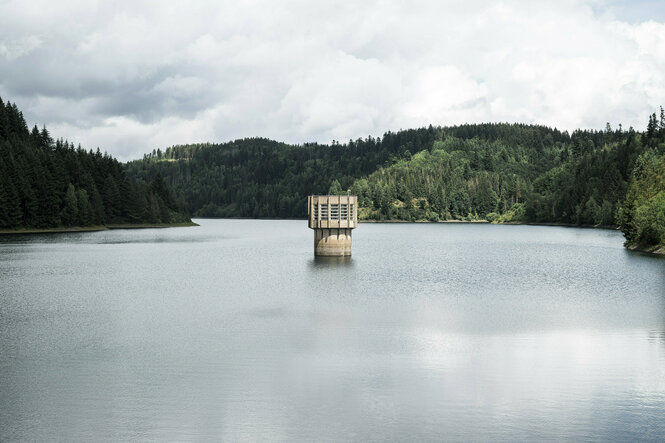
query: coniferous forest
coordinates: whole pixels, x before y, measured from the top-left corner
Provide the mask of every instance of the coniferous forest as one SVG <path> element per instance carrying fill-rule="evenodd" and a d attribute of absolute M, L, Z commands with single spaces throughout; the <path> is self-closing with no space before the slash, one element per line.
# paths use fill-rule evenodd
<path fill-rule="evenodd" d="M 607 126 L 603 131 L 577 130 L 571 133 L 543 126 L 519 124 L 472 124 L 449 127 L 434 127 L 388 132 L 381 138 L 370 137 L 344 143 L 291 145 L 262 138 L 248 138 L 220 144 L 198 144 L 174 146 L 147 154 L 142 159 L 123 164 L 98 149 L 87 151 L 61 139 L 53 140 L 46 128 L 30 130 L 16 104 L 0 102 L 0 229 L 68 227 L 100 225 L 186 222 L 188 213 L 204 217 L 304 218 L 306 195 L 350 192 L 359 196 L 361 220 L 452 220 L 547 223 L 596 226 L 620 226 L 630 246 L 650 247 L 665 244 L 665 113 L 651 115 L 645 132 Z"/>
<path fill-rule="evenodd" d="M 22 113 L 15 104 L 0 100 L 0 229 L 46 228 L 138 224 L 146 223 L 153 224 L 187 222 L 189 218 L 173 196 L 165 181 L 158 174 L 148 183 L 130 178 L 126 173 L 124 165 L 105 153 L 88 151 L 60 139 L 54 140 L 46 128 L 29 130 Z"/>
<path fill-rule="evenodd" d="M 571 134 L 544 126 L 517 124 L 474 124 L 449 127 L 432 127 L 385 133 L 384 137 L 352 140 L 346 143 L 291 145 L 260 138 L 244 139 L 226 143 L 176 146 L 156 151 L 128 164 L 129 176 L 148 181 L 159 174 L 163 175 L 190 212 L 200 217 L 254 217 L 303 218 L 306 210 L 304 202 L 308 194 L 351 192 L 359 197 L 361 220 L 477 220 L 607 226 L 621 226 L 630 245 L 650 246 L 665 243 L 665 159 L 665 116 L 662 111 L 659 119 L 653 113 L 645 132 L 607 126 L 603 131 L 577 130 Z"/>

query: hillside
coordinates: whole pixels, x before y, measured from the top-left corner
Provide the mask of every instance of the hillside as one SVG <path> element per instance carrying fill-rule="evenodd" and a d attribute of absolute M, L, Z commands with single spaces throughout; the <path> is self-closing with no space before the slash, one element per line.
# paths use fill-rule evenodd
<path fill-rule="evenodd" d="M 261 138 L 244 139 L 226 143 L 173 146 L 163 151 L 158 150 L 126 165 L 129 175 L 140 180 L 150 181 L 159 174 L 163 176 L 190 213 L 203 217 L 300 218 L 305 216 L 306 195 L 350 191 L 360 197 L 361 219 L 388 220 L 486 220 L 500 222 L 528 222 L 610 226 L 621 224 L 630 242 L 655 242 L 657 235 L 623 223 L 642 224 L 654 217 L 642 206 L 659 207 L 662 187 L 656 166 L 665 151 L 665 117 L 652 114 L 646 132 L 607 127 L 604 131 L 576 130 L 572 134 L 543 126 L 518 124 L 473 124 L 449 127 L 430 127 L 386 133 L 383 137 L 352 140 L 346 143 L 291 145 Z"/>
<path fill-rule="evenodd" d="M 625 196 L 635 159 L 643 149 L 635 132 L 611 131 L 602 132 L 577 131 L 567 140 L 555 143 L 550 140 L 540 143 L 511 141 L 507 138 L 492 139 L 476 137 L 469 139 L 448 136 L 434 143 L 431 150 L 424 150 L 411 157 L 379 169 L 367 177 L 357 180 L 352 191 L 360 196 L 364 218 L 377 219 L 433 220 L 444 219 L 486 219 L 492 221 L 519 221 L 595 225 L 614 225 L 616 212 Z"/>
<path fill-rule="evenodd" d="M 21 229 L 95 226 L 124 224 L 157 224 L 186 222 L 191 220 L 177 203 L 164 180 L 158 174 L 149 183 L 131 178 L 127 175 L 124 165 L 105 153 L 88 151 L 60 139 L 53 140 L 46 128 L 29 130 L 22 114 L 15 104 L 5 103 L 0 98 L 0 229 Z"/>
<path fill-rule="evenodd" d="M 661 124 L 659 130 L 652 129 L 654 125 L 650 123 L 650 127 L 645 135 L 646 151 L 637 159 L 632 174 L 632 180 L 625 200 L 619 214 L 619 222 L 627 240 L 626 243 L 629 248 L 665 253 L 665 127 Z M 652 117 L 655 122 L 655 116 Z"/>
<path fill-rule="evenodd" d="M 332 183 L 338 183 L 341 189 L 350 189 L 357 180 L 369 176 L 380 168 L 411 159 L 412 155 L 422 151 L 431 151 L 436 144 L 451 137 L 466 140 L 478 138 L 493 146 L 503 145 L 505 155 L 523 163 L 512 165 L 510 170 L 501 172 L 515 174 L 529 182 L 536 178 L 537 171 L 545 171 L 556 163 L 557 150 L 571 139 L 566 133 L 540 126 L 495 124 L 438 128 L 431 127 L 386 133 L 382 138 L 360 139 L 346 143 L 291 145 L 260 138 L 239 140 L 220 144 L 190 145 L 169 147 L 165 152 L 156 151 L 128 164 L 128 172 L 133 177 L 149 180 L 160 172 L 195 216 L 242 217 L 305 217 L 305 196 L 315 193 L 327 193 Z M 489 159 L 469 148 L 468 156 L 470 169 L 483 168 Z M 498 157 L 499 167 L 503 167 L 503 159 Z M 479 212 L 473 205 L 470 212 Z"/>

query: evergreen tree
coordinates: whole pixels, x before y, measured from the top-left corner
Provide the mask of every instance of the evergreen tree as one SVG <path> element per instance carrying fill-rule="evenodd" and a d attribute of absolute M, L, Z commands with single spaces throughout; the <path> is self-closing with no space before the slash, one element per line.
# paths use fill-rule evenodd
<path fill-rule="evenodd" d="M 92 220 L 91 208 L 86 189 L 79 189 L 76 196 L 77 203 L 78 221 L 78 225 L 83 226 L 88 226 L 91 224 Z"/>
<path fill-rule="evenodd" d="M 336 178 L 331 184 L 329 189 L 328 191 L 328 195 L 338 195 L 343 194 L 343 192 L 340 184 L 338 180 Z"/>
<path fill-rule="evenodd" d="M 29 130 L 21 113 L 15 104 L 0 100 L 0 228 L 42 228 L 110 223 L 139 223 L 148 221 L 150 209 L 148 199 L 142 193 L 151 193 L 142 181 L 128 178 L 124 166 L 107 154 L 84 150 L 80 145 L 76 148 L 70 143 L 62 139 L 54 140 L 45 126 L 40 130 L 35 126 Z M 171 205 L 166 211 L 169 220 L 174 217 L 179 221 L 189 220 L 176 201 L 167 201 Z M 172 195 L 164 182 L 159 191 L 162 196 Z"/>
<path fill-rule="evenodd" d="M 64 202 L 64 206 L 61 212 L 61 220 L 65 226 L 73 226 L 77 225 L 78 221 L 78 205 L 77 194 L 74 186 L 70 183 L 67 189 L 65 196 Z"/>

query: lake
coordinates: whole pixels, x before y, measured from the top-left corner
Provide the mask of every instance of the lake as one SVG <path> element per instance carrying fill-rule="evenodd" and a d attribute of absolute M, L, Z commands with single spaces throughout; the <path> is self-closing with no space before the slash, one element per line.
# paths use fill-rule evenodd
<path fill-rule="evenodd" d="M 313 234 L 305 221 L 197 220 L 201 227 L 0 237 L 0 440 L 182 440 L 271 441 L 612 440 L 661 440 L 665 434 L 665 260 L 624 250 L 622 235 L 616 231 L 557 227 L 468 224 L 362 224 L 354 232 L 353 257 L 349 260 L 314 260 Z"/>

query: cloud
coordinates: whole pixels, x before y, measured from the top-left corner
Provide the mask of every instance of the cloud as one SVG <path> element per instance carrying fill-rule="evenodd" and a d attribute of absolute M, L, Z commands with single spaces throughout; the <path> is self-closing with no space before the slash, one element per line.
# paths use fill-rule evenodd
<path fill-rule="evenodd" d="M 359 2 L 259 1 L 163 2 L 21 2 L 0 0 L 0 97 L 18 103 L 30 123 L 46 124 L 54 135 L 79 142 L 87 148 L 99 147 L 122 159 L 138 158 L 152 149 L 182 143 L 225 140 L 249 136 L 264 136 L 290 142 L 345 140 L 410 127 L 492 121 L 539 123 L 570 130 L 578 127 L 603 128 L 606 122 L 643 128 L 648 115 L 665 102 L 665 23 L 625 14 L 631 4 L 612 0 L 536 2 L 473 0 L 462 2 L 417 1 L 408 3 L 390 0 Z M 637 4 L 649 11 L 649 0 L 640 0 Z"/>

